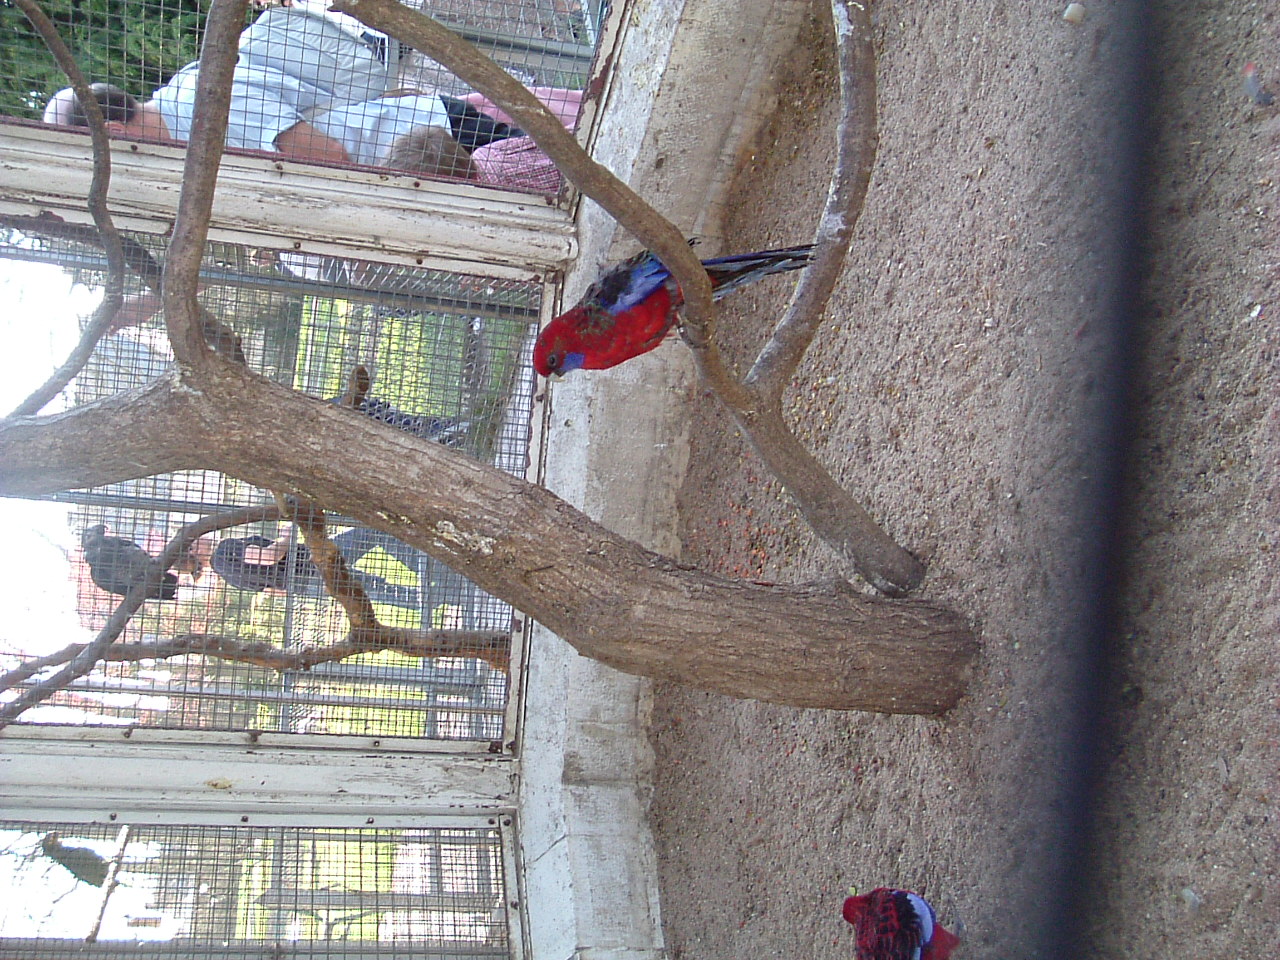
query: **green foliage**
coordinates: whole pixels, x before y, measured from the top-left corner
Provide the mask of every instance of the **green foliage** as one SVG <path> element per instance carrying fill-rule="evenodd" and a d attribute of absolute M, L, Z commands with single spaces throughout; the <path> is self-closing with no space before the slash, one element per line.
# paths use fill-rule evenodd
<path fill-rule="evenodd" d="M 143 3 L 124 3 L 119 0 L 46 0 L 41 4 L 58 28 L 88 81 L 111 81 L 144 100 L 178 70 L 198 57 L 209 0 L 161 0 Z M 0 0 L 0 113 L 38 119 L 50 95 L 68 84 L 66 78 L 23 13 L 6 0 Z"/>

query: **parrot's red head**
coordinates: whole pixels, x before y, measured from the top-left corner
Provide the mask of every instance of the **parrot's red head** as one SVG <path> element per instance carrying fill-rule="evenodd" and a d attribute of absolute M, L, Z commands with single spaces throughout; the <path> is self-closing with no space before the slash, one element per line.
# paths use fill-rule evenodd
<path fill-rule="evenodd" d="M 858 947 L 857 960 L 947 960 L 960 941 L 958 937 L 938 923 L 932 906 L 920 895 L 910 891 L 878 887 L 867 894 L 850 896 L 843 902 L 843 918 L 855 927 Z"/>
<path fill-rule="evenodd" d="M 554 374 L 560 376 L 583 367 L 586 358 L 584 352 L 573 343 L 572 331 L 584 312 L 580 306 L 552 320 L 540 334 L 535 344 L 533 356 L 534 367 L 540 376 L 548 377 Z"/>
<path fill-rule="evenodd" d="M 856 926 L 866 914 L 870 906 L 870 895 L 850 895 L 844 902 L 842 911 L 843 917 L 848 923 Z"/>

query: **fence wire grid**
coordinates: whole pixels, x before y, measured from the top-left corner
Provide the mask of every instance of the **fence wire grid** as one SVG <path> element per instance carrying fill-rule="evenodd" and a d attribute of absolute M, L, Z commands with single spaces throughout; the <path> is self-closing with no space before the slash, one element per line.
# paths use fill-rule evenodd
<path fill-rule="evenodd" d="M 497 827 L 436 827 L 397 829 L 143 825 L 0 821 L 0 882 L 9 892 L 0 904 L 0 937 L 6 956 L 40 958 L 76 955 L 169 958 L 214 956 L 373 957 L 411 956 L 451 960 L 511 957 L 501 838 Z"/>
<path fill-rule="evenodd" d="M 502 110 L 429 58 L 347 16 L 326 10 L 327 0 L 276 0 L 251 6 L 241 38 L 232 95 L 227 145 L 231 149 L 283 154 L 298 160 L 389 168 L 424 177 L 471 181 L 497 188 L 553 194 L 563 185 L 554 165 Z M 181 143 L 189 138 L 208 0 L 146 0 L 124 4 L 95 0 L 46 0 L 42 5 L 74 53 L 82 72 L 95 87 L 114 137 Z M 603 0 L 414 0 L 406 5 L 430 14 L 471 41 L 536 94 L 570 129 L 574 129 L 607 5 Z M 75 127 L 85 122 L 73 98 L 61 93 L 68 81 L 25 16 L 11 4 L 0 5 L 0 114 L 15 120 Z"/>
<path fill-rule="evenodd" d="M 344 611 L 327 593 L 292 524 L 277 521 L 233 527 L 201 539 L 130 622 L 115 649 L 132 651 L 74 682 L 22 716 L 22 722 L 494 741 L 503 739 L 508 677 L 493 665 L 509 655 L 513 611 L 449 567 L 383 533 L 334 516 L 328 531 L 370 596 L 381 622 L 398 627 L 493 633 L 487 659 L 423 659 L 387 650 L 296 669 L 263 662 L 262 644 L 282 653 L 339 642 L 349 629 Z M 526 469 L 535 380 L 529 358 L 542 293 L 539 284 L 212 243 L 203 264 L 201 300 L 240 335 L 250 368 L 317 398 L 339 398 L 354 367 L 362 364 L 373 376 L 365 414 L 522 476 Z M 129 586 L 130 557 L 158 554 L 180 526 L 203 516 L 271 502 L 270 493 L 221 474 L 184 471 L 55 496 L 69 506 L 69 557 L 75 618 L 86 639 L 101 629 Z M 155 296 L 133 283 L 115 327 L 53 408 L 88 403 L 146 383 L 166 370 L 172 359 Z M 101 252 L 89 246 L 10 232 L 0 234 L 0 263 L 13 270 L 28 262 L 60 266 L 83 292 L 97 290 L 103 280 Z M 71 642 L 45 630 L 38 638 L 10 632 L 0 644 L 0 664 L 6 671 Z M 174 655 L 165 645 L 202 636 L 220 638 L 220 656 Z M 163 240 L 136 236 L 162 259 Z M 48 677 L 60 663 L 35 673 L 19 690 Z"/>

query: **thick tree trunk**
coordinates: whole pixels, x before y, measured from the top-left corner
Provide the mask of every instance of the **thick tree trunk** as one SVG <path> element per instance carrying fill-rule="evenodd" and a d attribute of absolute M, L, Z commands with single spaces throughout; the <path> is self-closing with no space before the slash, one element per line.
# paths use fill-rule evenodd
<path fill-rule="evenodd" d="M 548 491 L 452 451 L 346 410 L 290 391 L 213 355 L 202 370 L 184 383 L 177 371 L 149 386 L 53 417 L 8 421 L 0 426 L 0 494 L 30 495 L 113 482 L 181 469 L 215 469 L 276 492 L 295 492 L 392 534 L 438 558 L 562 636 L 583 654 L 627 672 L 684 683 L 726 694 L 811 707 L 928 714 L 946 711 L 961 697 L 976 644 L 962 617 L 926 602 L 871 599 L 843 583 L 786 585 L 724 579 L 682 566 L 608 531 Z"/>

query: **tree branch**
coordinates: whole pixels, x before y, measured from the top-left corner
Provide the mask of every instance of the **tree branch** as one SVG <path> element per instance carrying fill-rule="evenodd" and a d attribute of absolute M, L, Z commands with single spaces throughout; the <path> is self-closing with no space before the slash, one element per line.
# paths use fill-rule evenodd
<path fill-rule="evenodd" d="M 770 404 L 779 400 L 816 333 L 833 290 L 844 265 L 854 226 L 862 213 L 878 148 L 876 65 L 868 3 L 832 0 L 831 5 L 837 55 L 841 110 L 836 133 L 836 160 L 826 204 L 817 228 L 813 261 L 801 274 L 788 309 L 775 328 L 743 383 L 759 392 Z"/>
<path fill-rule="evenodd" d="M 274 644 L 211 634 L 185 634 L 157 641 L 114 643 L 103 653 L 102 662 L 129 662 L 170 659 L 184 656 L 197 655 L 284 671 L 305 671 L 323 663 L 336 662 L 361 654 L 391 651 L 426 659 L 445 657 L 482 659 L 503 672 L 508 670 L 507 633 L 498 631 L 420 630 L 385 628 L 382 634 L 361 638 L 348 634 L 341 642 L 284 650 Z M 86 644 L 71 644 L 57 652 L 26 662 L 0 679 L 0 690 L 12 689 L 43 670 L 69 662 L 85 649 Z"/>
<path fill-rule="evenodd" d="M 184 163 L 183 186 L 179 199 L 172 240 L 166 260 L 162 293 L 169 338 L 179 367 L 201 368 L 210 354 L 201 323 L 202 309 L 197 299 L 200 268 L 204 255 L 218 171 L 225 144 L 232 78 L 238 53 L 238 38 L 244 22 L 247 0 L 212 0 L 202 47 L 196 97 L 200 108 L 195 111 Z"/>
<path fill-rule="evenodd" d="M 159 581 L 159 577 L 149 575 L 133 586 L 92 642 L 86 645 L 55 675 L 34 685 L 16 698 L 0 706 L 0 730 L 5 727 L 24 712 L 93 670 L 105 651 L 124 629 L 130 619 Z"/>
<path fill-rule="evenodd" d="M 292 520 L 301 533 L 312 562 L 319 571 L 327 593 L 343 607 L 349 621 L 353 635 L 360 637 L 375 635 L 383 625 L 378 621 L 373 603 L 358 578 L 352 573 L 340 551 L 328 536 L 323 508 L 313 500 L 277 495 L 277 500 L 288 519 Z"/>
<path fill-rule="evenodd" d="M 595 162 L 578 144 L 560 121 L 528 90 L 465 39 L 433 19 L 394 0 L 337 0 L 332 7 L 391 35 L 444 64 L 460 78 L 501 106 L 555 163 L 562 173 L 656 254 L 673 274 L 685 297 L 685 323 L 701 325 L 708 322 L 712 312 L 710 279 L 680 231 L 605 167 Z"/>
<path fill-rule="evenodd" d="M 771 471 L 777 476 L 816 533 L 874 587 L 890 595 L 903 595 L 918 586 L 925 573 L 922 563 L 893 541 L 791 433 L 782 414 L 781 395 L 822 320 L 823 311 L 841 271 L 853 227 L 862 209 L 876 152 L 875 67 L 869 12 L 864 4 L 832 0 L 841 82 L 842 113 L 838 131 L 837 160 L 824 213 L 817 228 L 815 260 L 806 270 L 789 306 L 744 382 L 737 379 L 724 362 L 712 333 L 713 315 L 705 273 L 678 231 L 624 184 L 588 156 L 566 130 L 532 94 L 469 43 L 436 22 L 392 0 L 340 0 L 334 6 L 430 55 L 505 109 L 584 193 L 599 203 L 668 266 L 685 296 L 681 327 L 702 375 Z"/>
<path fill-rule="evenodd" d="M 71 486 L 102 484 L 197 465 L 229 474 L 266 489 L 302 494 L 423 550 L 565 638 L 583 654 L 629 672 L 697 685 L 734 696 L 829 708 L 936 714 L 953 706 L 964 690 L 976 643 L 963 618 L 931 603 L 871 599 L 831 584 L 778 585 L 722 578 L 684 567 L 608 531 L 543 488 L 372 419 L 304 396 L 215 356 L 197 391 L 159 388 L 132 397 L 128 415 L 152 420 L 135 432 L 115 429 L 111 456 L 96 455 L 92 440 L 122 415 L 121 408 L 92 405 L 42 421 L 38 431 L 25 422 L 0 424 L 0 494 L 28 495 Z M 165 424 L 181 424 L 170 437 Z"/>
<path fill-rule="evenodd" d="M 105 879 L 102 885 L 98 911 L 95 919 L 85 938 L 85 943 L 96 943 L 111 897 L 118 885 L 118 877 L 130 837 L 132 828 L 128 825 L 123 825 L 118 832 L 116 850 L 109 862 Z"/>

